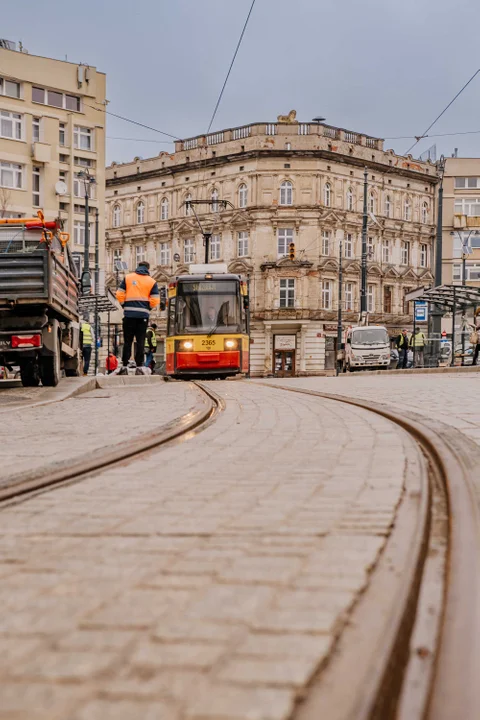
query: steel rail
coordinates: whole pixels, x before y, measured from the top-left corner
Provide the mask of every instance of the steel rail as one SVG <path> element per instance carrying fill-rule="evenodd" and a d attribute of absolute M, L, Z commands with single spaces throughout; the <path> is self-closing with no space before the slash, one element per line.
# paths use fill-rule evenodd
<path fill-rule="evenodd" d="M 209 425 L 224 408 L 224 401 L 215 392 L 196 383 L 192 383 L 202 395 L 206 407 L 199 407 L 148 433 L 142 434 L 91 456 L 54 471 L 49 467 L 34 475 L 16 479 L 12 477 L 12 482 L 0 488 L 0 508 L 25 501 L 30 497 L 56 488 L 60 486 L 79 481 L 97 472 L 135 458 L 146 452 L 159 448 L 171 442 L 189 439 Z"/>
<path fill-rule="evenodd" d="M 425 515 L 423 546 L 415 560 L 416 568 L 404 582 L 404 591 L 396 599 L 396 607 L 388 619 L 395 622 L 386 627 L 381 652 L 373 661 L 370 672 L 351 713 L 342 715 L 342 720 L 442 720 L 478 720 L 480 709 L 480 553 L 480 514 L 471 474 L 459 453 L 446 437 L 440 436 L 408 412 L 399 416 L 380 404 L 336 394 L 260 382 L 264 387 L 304 394 L 351 405 L 384 417 L 407 432 L 420 449 L 427 463 L 429 489 L 423 511 Z M 438 516 L 435 520 L 435 505 L 439 500 L 439 493 L 444 495 L 446 516 L 443 526 L 445 561 L 441 579 L 435 561 L 435 524 L 438 542 Z M 318 718 L 321 705 L 315 701 L 329 691 L 328 685 L 315 695 L 315 686 L 309 689 L 306 699 L 293 715 L 295 719 Z M 440 607 L 432 607 L 432 586 L 434 594 Z M 421 637 L 428 637 L 427 645 L 417 645 Z M 342 690 L 345 695 L 345 677 Z"/>

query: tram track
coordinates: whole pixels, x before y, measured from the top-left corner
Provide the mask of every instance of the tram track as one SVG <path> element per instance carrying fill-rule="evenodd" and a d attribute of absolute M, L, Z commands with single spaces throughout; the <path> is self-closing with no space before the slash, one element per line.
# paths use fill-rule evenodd
<path fill-rule="evenodd" d="M 196 408 L 166 424 L 150 432 L 142 434 L 101 451 L 93 453 L 89 458 L 76 461 L 54 470 L 48 467 L 40 470 L 33 474 L 12 479 L 0 488 L 0 510 L 4 507 L 26 501 L 31 497 L 67 485 L 77 482 L 96 473 L 141 456 L 145 453 L 162 447 L 173 442 L 181 442 L 187 440 L 200 432 L 216 419 L 217 414 L 224 409 L 224 401 L 219 395 L 209 388 L 195 382 L 192 384 L 200 394 L 202 402 Z"/>
<path fill-rule="evenodd" d="M 340 395 L 255 381 L 265 387 L 312 396 L 357 407 L 380 415 L 405 431 L 420 449 L 424 461 L 422 493 L 418 503 L 418 517 L 412 523 L 412 506 L 406 497 L 400 505 L 394 526 L 370 580 L 370 585 L 355 607 L 328 666 L 314 679 L 293 716 L 294 720 L 314 720 L 322 716 L 334 720 L 448 720 L 459 716 L 464 720 L 478 720 L 480 704 L 480 534 L 480 518 L 470 471 L 459 453 L 448 438 L 440 437 L 422 422 L 406 413 L 399 417 L 384 406 Z M 395 558 L 400 559 L 408 541 L 410 556 L 406 560 L 393 605 L 386 608 L 385 597 L 395 579 Z M 344 691 L 348 676 L 348 694 Z"/>

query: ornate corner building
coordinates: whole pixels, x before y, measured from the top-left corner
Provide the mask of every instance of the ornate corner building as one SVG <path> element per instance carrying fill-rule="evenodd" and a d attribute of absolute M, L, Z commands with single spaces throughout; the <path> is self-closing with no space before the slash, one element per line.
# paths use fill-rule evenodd
<path fill-rule="evenodd" d="M 294 111 L 273 123 L 258 123 L 175 142 L 175 152 L 124 164 L 113 164 L 107 168 L 107 260 L 110 284 L 115 285 L 115 261 L 122 260 L 132 270 L 141 259 L 148 259 L 160 284 L 185 271 L 192 262 L 204 262 L 203 236 L 188 200 L 211 201 L 194 208 L 204 232 L 212 233 L 209 261 L 227 263 L 229 270 L 249 278 L 251 315 L 251 374 L 256 376 L 322 373 L 334 365 L 337 333 L 339 245 L 343 244 L 342 310 L 344 326 L 357 323 L 360 303 L 361 239 L 365 167 L 368 173 L 367 195 L 369 216 L 367 255 L 367 299 L 370 322 L 384 322 L 392 335 L 412 325 L 412 310 L 404 300 L 405 294 L 419 285 L 431 285 L 437 174 L 435 165 L 396 155 L 392 150 L 383 150 L 383 140 L 318 123 L 297 123 Z M 161 333 L 165 334 L 166 316 L 156 319 Z M 227 209 L 221 209 L 220 200 L 228 201 Z"/>

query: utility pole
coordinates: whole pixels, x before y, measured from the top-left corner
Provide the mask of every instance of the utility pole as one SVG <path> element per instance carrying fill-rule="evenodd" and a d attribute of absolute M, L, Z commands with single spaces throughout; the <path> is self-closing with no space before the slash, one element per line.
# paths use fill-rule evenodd
<path fill-rule="evenodd" d="M 84 266 L 82 274 L 81 283 L 82 295 L 90 294 L 91 290 L 91 279 L 89 263 L 89 201 L 90 185 L 95 184 L 95 178 L 90 176 L 88 169 L 77 174 L 84 181 L 85 189 L 85 214 L 84 245 Z"/>
<path fill-rule="evenodd" d="M 94 321 L 95 325 L 95 376 L 98 372 L 98 363 L 99 347 L 98 345 L 100 337 L 99 326 L 98 303 L 99 285 L 99 213 L 98 208 L 96 208 L 95 219 L 95 317 Z"/>
<path fill-rule="evenodd" d="M 445 157 L 441 155 L 438 167 L 440 182 L 438 194 L 437 229 L 436 230 L 435 265 L 435 287 L 442 285 L 442 261 L 443 229 L 443 180 L 445 168 Z M 434 339 L 434 355 L 438 360 L 440 353 L 441 324 L 442 316 L 442 310 L 440 306 L 436 305 L 432 313 L 432 335 Z"/>
<path fill-rule="evenodd" d="M 363 208 L 362 239 L 361 273 L 361 307 L 360 307 L 362 319 L 365 318 L 367 310 L 367 248 L 368 204 L 367 191 L 368 193 L 368 171 L 366 166 L 364 172 L 364 185 Z"/>
<path fill-rule="evenodd" d="M 209 255 L 210 243 L 212 235 L 211 233 L 207 232 L 203 232 L 204 243 L 205 249 L 205 264 L 209 264 Z"/>
<path fill-rule="evenodd" d="M 340 355 L 342 348 L 342 282 L 343 278 L 342 265 L 342 251 L 343 239 L 339 238 L 339 257 L 338 280 L 338 303 L 337 326 L 337 351 L 336 374 L 338 376 L 341 369 L 341 364 Z"/>

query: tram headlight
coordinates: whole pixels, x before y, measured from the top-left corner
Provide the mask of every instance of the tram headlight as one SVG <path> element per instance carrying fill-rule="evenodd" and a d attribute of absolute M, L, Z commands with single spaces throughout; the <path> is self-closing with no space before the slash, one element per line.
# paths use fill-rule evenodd
<path fill-rule="evenodd" d="M 226 339 L 224 342 L 224 346 L 225 350 L 236 350 L 238 347 L 238 340 L 234 339 Z"/>
<path fill-rule="evenodd" d="M 176 341 L 176 350 L 179 351 L 191 351 L 193 348 L 193 341 L 189 340 L 183 340 L 185 341 L 179 340 L 181 341 Z"/>

